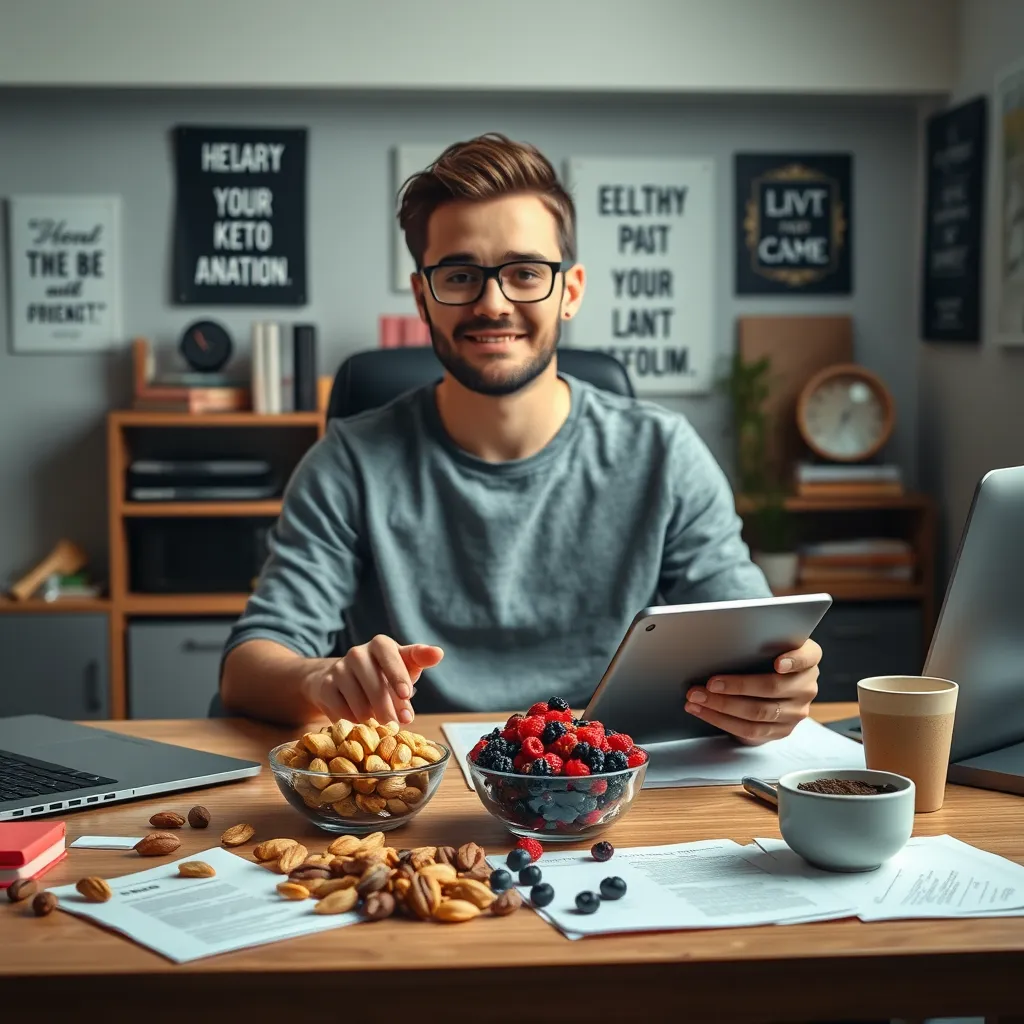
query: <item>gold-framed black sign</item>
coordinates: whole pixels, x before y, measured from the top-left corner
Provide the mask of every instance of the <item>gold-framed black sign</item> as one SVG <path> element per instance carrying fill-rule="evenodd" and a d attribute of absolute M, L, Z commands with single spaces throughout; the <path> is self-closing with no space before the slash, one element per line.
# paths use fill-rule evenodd
<path fill-rule="evenodd" d="M 736 210 L 736 294 L 850 294 L 852 290 L 852 155 L 840 154 L 735 154 Z"/>

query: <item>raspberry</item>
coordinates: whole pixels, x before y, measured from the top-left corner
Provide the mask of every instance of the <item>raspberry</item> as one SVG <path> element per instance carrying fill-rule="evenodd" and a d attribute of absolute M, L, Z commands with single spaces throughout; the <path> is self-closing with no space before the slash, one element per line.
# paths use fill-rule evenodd
<path fill-rule="evenodd" d="M 596 823 L 600 820 L 602 813 L 600 809 L 596 809 L 583 815 L 577 819 L 580 824 L 589 826 Z"/>
<path fill-rule="evenodd" d="M 604 794 L 608 788 L 607 780 L 599 779 L 592 783 L 589 789 L 589 793 L 594 796 L 599 796 Z"/>
<path fill-rule="evenodd" d="M 537 839 L 523 838 L 517 842 L 516 847 L 524 850 L 530 855 L 532 863 L 540 859 L 543 853 L 543 848 L 541 843 Z"/>
<path fill-rule="evenodd" d="M 555 754 L 564 760 L 568 759 L 572 754 L 577 744 L 576 737 L 572 734 L 566 734 L 558 739 L 550 748 L 550 752 Z"/>
<path fill-rule="evenodd" d="M 564 763 L 564 774 L 568 776 L 577 776 L 581 777 L 590 775 L 590 769 L 583 761 L 576 759 L 570 759 Z"/>
<path fill-rule="evenodd" d="M 562 774 L 564 763 L 562 758 L 553 753 L 550 752 L 544 755 L 544 760 L 546 760 L 551 767 L 553 775 L 557 775 Z"/>
<path fill-rule="evenodd" d="M 630 736 L 624 733 L 614 733 L 607 739 L 611 750 L 619 751 L 627 753 L 632 749 L 634 745 Z"/>
<path fill-rule="evenodd" d="M 524 739 L 520 752 L 532 760 L 543 756 L 545 752 L 544 744 L 540 738 L 536 736 L 529 736 Z"/>
<path fill-rule="evenodd" d="M 510 741 L 518 742 L 519 738 L 518 727 L 516 723 L 512 725 L 507 725 L 500 734 L 501 738 Z"/>
<path fill-rule="evenodd" d="M 519 738 L 524 741 L 531 736 L 540 737 L 546 724 L 541 716 L 529 716 L 521 721 L 518 725 Z"/>
<path fill-rule="evenodd" d="M 549 709 L 546 702 L 537 702 L 530 707 L 527 713 L 527 717 L 538 716 L 544 717 Z"/>
<path fill-rule="evenodd" d="M 547 722 L 558 722 L 567 725 L 571 725 L 572 719 L 571 711 L 565 710 L 560 710 L 556 709 L 547 711 L 544 716 Z"/>
<path fill-rule="evenodd" d="M 513 765 L 514 771 L 523 774 L 527 773 L 530 760 L 525 754 L 519 754 L 513 761 Z"/>
<path fill-rule="evenodd" d="M 596 728 L 592 722 L 591 724 L 583 728 L 577 729 L 577 738 L 579 742 L 588 744 L 595 747 L 600 748 L 603 738 L 603 730 Z"/>
<path fill-rule="evenodd" d="M 612 752 L 612 749 L 607 738 L 605 738 L 602 742 L 600 749 L 605 754 Z"/>
<path fill-rule="evenodd" d="M 480 739 L 469 753 L 469 758 L 472 762 L 476 762 L 479 755 L 487 746 L 487 741 L 484 739 Z"/>
<path fill-rule="evenodd" d="M 635 768 L 645 763 L 648 759 L 647 753 L 642 749 L 634 746 L 627 755 L 627 764 L 629 768 Z"/>

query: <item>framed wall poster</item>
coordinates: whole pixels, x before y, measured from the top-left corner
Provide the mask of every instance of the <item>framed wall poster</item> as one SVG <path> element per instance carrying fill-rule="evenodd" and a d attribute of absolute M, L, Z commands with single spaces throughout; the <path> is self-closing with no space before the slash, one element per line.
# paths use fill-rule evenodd
<path fill-rule="evenodd" d="M 995 89 L 995 115 L 997 139 L 996 170 L 999 219 L 999 245 L 996 318 L 998 341 L 1005 346 L 1024 346 L 1024 61 L 1001 72 L 997 77 Z"/>
<path fill-rule="evenodd" d="M 638 396 L 706 394 L 712 386 L 714 357 L 715 175 L 712 159 L 613 159 L 580 157 L 566 162 L 566 178 L 577 209 L 578 259 L 587 269 L 587 289 L 578 314 L 567 326 L 573 346 L 607 351 L 624 363 Z"/>
<path fill-rule="evenodd" d="M 979 98 L 928 118 L 926 129 L 926 190 L 921 333 L 923 340 L 979 342 L 981 335 L 981 258 L 984 212 L 984 182 L 986 170 L 987 98 Z"/>
<path fill-rule="evenodd" d="M 120 196 L 20 195 L 9 197 L 9 241 L 11 344 L 14 353 L 66 353 L 102 351 L 122 345 Z"/>
<path fill-rule="evenodd" d="M 852 157 L 848 154 L 735 154 L 736 295 L 763 294 L 817 294 L 846 295 L 851 293 L 852 239 Z"/>
<path fill-rule="evenodd" d="M 176 187 L 173 297 L 178 304 L 285 306 L 305 305 L 309 300 L 306 275 L 306 178 L 307 130 L 178 126 L 174 131 Z"/>
<path fill-rule="evenodd" d="M 430 165 L 447 148 L 445 143 L 417 143 L 395 145 L 392 154 L 392 186 L 390 195 L 392 226 L 392 289 L 397 292 L 411 292 L 410 278 L 417 268 L 406 245 L 405 238 L 397 219 L 399 190 L 409 177 Z"/>

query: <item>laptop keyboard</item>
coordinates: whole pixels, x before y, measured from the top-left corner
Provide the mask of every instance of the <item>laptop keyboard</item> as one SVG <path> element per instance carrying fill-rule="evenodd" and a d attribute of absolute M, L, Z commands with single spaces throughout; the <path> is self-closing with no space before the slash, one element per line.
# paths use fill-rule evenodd
<path fill-rule="evenodd" d="M 117 780 L 74 770 L 60 765 L 0 750 L 0 802 L 26 799 L 116 783 Z"/>

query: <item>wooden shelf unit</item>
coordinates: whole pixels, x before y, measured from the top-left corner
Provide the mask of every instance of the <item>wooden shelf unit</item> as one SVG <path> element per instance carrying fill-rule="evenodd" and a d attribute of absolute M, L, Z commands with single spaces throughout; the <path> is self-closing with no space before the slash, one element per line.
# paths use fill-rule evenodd
<path fill-rule="evenodd" d="M 249 595 L 245 593 L 157 594 L 132 592 L 127 524 L 134 520 L 153 518 L 219 518 L 234 517 L 277 518 L 281 509 L 281 500 L 227 502 L 141 502 L 126 500 L 126 472 L 133 456 L 132 444 L 143 438 L 151 439 L 154 432 L 166 438 L 170 432 L 188 432 L 193 438 L 195 430 L 233 430 L 250 438 L 249 449 L 253 449 L 252 432 L 285 430 L 309 436 L 293 443 L 295 451 L 306 449 L 324 434 L 325 418 L 323 411 L 261 415 L 246 413 L 187 414 L 123 410 L 108 414 L 107 436 L 110 597 L 103 604 L 110 618 L 110 705 L 112 718 L 125 718 L 127 710 L 127 627 L 134 617 L 238 616 L 243 610 Z"/>
<path fill-rule="evenodd" d="M 32 599 L 25 601 L 19 601 L 0 596 L 0 614 L 77 613 L 98 613 L 105 614 L 111 610 L 112 604 L 108 598 L 63 598 L 53 601 L 46 601 L 39 599 Z"/>

